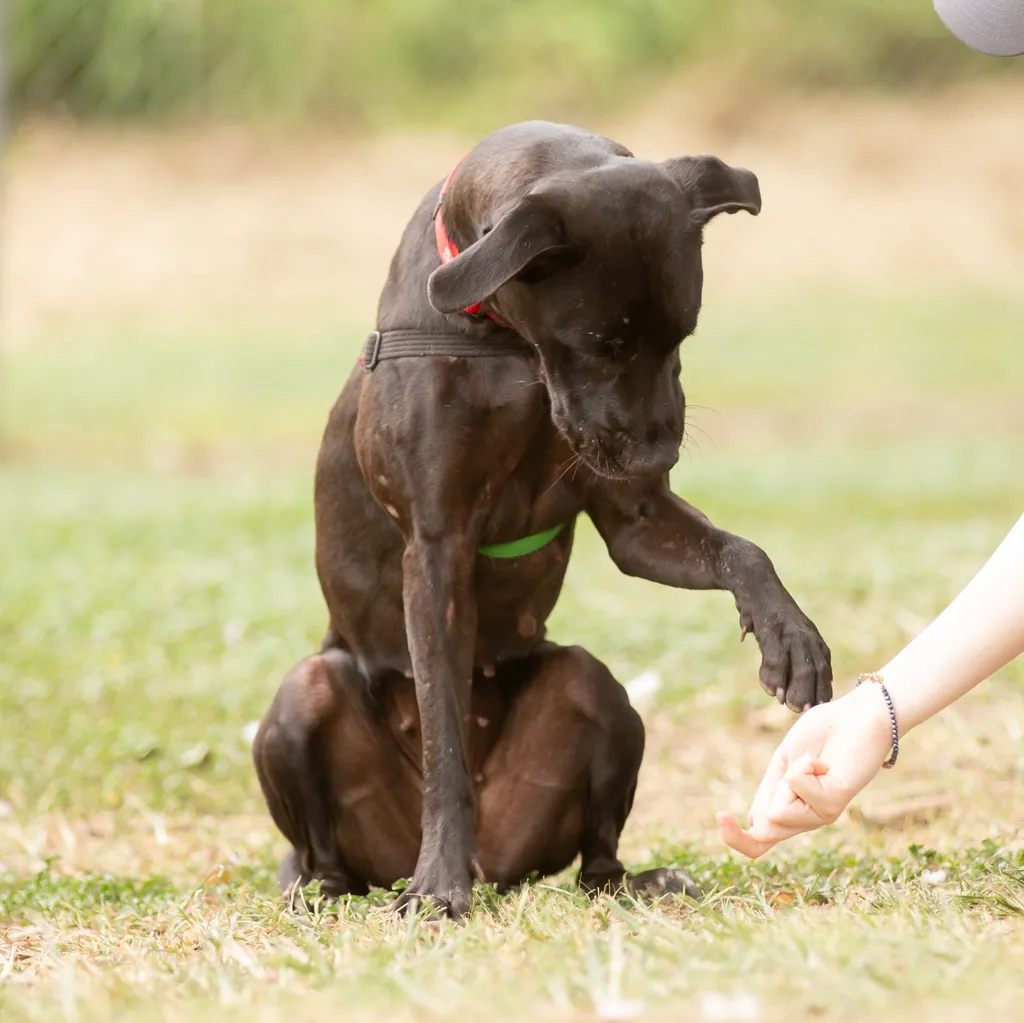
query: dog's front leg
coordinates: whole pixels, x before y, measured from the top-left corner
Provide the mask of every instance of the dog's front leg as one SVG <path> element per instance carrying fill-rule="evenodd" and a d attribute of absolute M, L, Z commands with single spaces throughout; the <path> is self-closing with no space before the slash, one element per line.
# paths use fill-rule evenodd
<path fill-rule="evenodd" d="M 475 550 L 457 538 L 427 539 L 414 535 L 408 542 L 403 560 L 405 617 L 422 730 L 422 767 L 424 780 L 421 847 L 413 878 L 396 905 L 401 908 L 426 900 L 455 918 L 468 912 L 476 859 L 473 791 L 470 784 L 466 747 L 466 730 L 476 632 L 476 610 L 472 587 Z"/>
<path fill-rule="evenodd" d="M 734 595 L 743 633 L 753 632 L 762 651 L 761 687 L 796 711 L 832 699 L 832 676 L 830 652 L 813 623 L 805 615 L 783 585 L 767 555 L 753 543 L 715 527 L 702 513 L 671 492 L 664 481 L 649 483 L 602 483 L 592 498 L 588 509 L 616 565 L 625 573 L 680 588 L 729 590 Z"/>

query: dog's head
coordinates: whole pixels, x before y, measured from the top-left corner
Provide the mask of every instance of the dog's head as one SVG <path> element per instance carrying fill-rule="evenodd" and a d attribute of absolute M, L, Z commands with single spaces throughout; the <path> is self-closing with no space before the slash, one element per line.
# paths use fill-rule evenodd
<path fill-rule="evenodd" d="M 614 478 L 665 473 L 677 461 L 683 433 L 685 405 L 679 378 L 679 345 L 695 329 L 702 293 L 702 228 L 716 213 L 760 212 L 761 202 L 757 179 L 749 170 L 734 168 L 711 156 L 675 158 L 659 165 L 622 156 L 591 170 L 546 178 L 495 223 L 483 225 L 481 238 L 431 274 L 428 285 L 429 301 L 441 312 L 455 312 L 483 300 L 538 350 L 555 423 L 577 453 L 597 473 Z"/>

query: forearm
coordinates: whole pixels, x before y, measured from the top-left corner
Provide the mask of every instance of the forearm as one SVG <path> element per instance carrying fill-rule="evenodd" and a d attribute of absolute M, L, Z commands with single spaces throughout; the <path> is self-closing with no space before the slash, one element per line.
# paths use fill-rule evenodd
<path fill-rule="evenodd" d="M 622 484 L 603 488 L 588 509 L 615 563 L 625 573 L 683 589 L 724 589 L 734 594 L 743 636 L 751 632 L 756 638 L 762 657 L 759 679 L 765 691 L 797 712 L 832 698 L 832 675 L 830 653 L 819 633 L 782 584 L 766 554 L 750 542 L 715 527 L 706 516 L 669 491 L 664 483 L 656 488 Z"/>
<path fill-rule="evenodd" d="M 945 708 L 1024 651 L 1024 520 L 1022 516 L 996 551 L 966 587 L 930 625 L 880 671 L 894 703 L 902 734 Z"/>
<path fill-rule="evenodd" d="M 428 817 L 434 825 L 451 807 L 447 801 L 465 802 L 469 797 L 465 728 L 469 707 L 476 625 L 475 603 L 471 583 L 472 549 L 453 541 L 445 544 L 413 543 L 407 547 L 403 562 L 405 619 L 421 725 L 425 825 Z"/>
<path fill-rule="evenodd" d="M 610 555 L 618 568 L 626 574 L 670 586 L 694 590 L 724 589 L 744 598 L 768 582 L 778 581 L 768 557 L 753 544 L 716 527 L 701 512 L 664 487 L 641 491 L 635 496 L 629 492 L 617 500 L 604 502 L 591 510 L 591 515 L 606 541 Z"/>

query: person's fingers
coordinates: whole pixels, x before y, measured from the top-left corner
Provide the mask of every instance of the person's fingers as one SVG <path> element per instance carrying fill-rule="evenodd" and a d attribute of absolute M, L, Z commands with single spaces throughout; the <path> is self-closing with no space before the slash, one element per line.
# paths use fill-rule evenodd
<path fill-rule="evenodd" d="M 756 859 L 772 848 L 776 843 L 757 839 L 748 831 L 743 830 L 732 814 L 725 812 L 717 812 L 716 819 L 720 836 L 724 843 L 734 850 L 751 859 Z"/>
<path fill-rule="evenodd" d="M 787 782 L 796 779 L 819 779 L 831 772 L 828 765 L 818 757 L 808 754 L 804 754 L 791 762 L 785 773 L 784 778 Z"/>
<path fill-rule="evenodd" d="M 753 825 L 756 821 L 766 819 L 768 810 L 779 784 L 784 776 L 788 766 L 787 759 L 781 747 L 776 749 L 755 794 L 748 819 L 748 825 Z"/>
<path fill-rule="evenodd" d="M 789 789 L 788 783 L 782 782 L 782 790 L 768 812 L 768 827 L 774 829 L 782 829 L 794 834 L 815 830 L 826 823 L 816 811 Z"/>
<path fill-rule="evenodd" d="M 771 827 L 789 829 L 797 833 L 816 829 L 824 824 L 833 822 L 846 804 L 845 787 L 839 786 L 822 761 L 810 756 L 804 756 L 793 762 L 776 791 L 767 813 L 767 819 Z"/>
<path fill-rule="evenodd" d="M 845 808 L 854 794 L 848 786 L 837 778 L 827 765 L 818 760 L 811 759 L 805 764 L 796 765 L 786 774 L 785 783 L 797 798 L 825 823 L 833 823 Z"/>
<path fill-rule="evenodd" d="M 806 829 L 780 827 L 764 819 L 749 830 L 742 830 L 733 816 L 725 811 L 716 814 L 720 836 L 727 845 L 752 859 L 759 857 L 779 843 L 790 838 Z"/>

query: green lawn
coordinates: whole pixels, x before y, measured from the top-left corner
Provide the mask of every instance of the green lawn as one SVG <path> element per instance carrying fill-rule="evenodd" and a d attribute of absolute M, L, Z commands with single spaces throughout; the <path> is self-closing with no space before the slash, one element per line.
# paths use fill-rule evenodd
<path fill-rule="evenodd" d="M 653 668 L 664 683 L 648 708 L 649 752 L 623 849 L 630 864 L 686 862 L 713 893 L 704 904 L 584 901 L 565 876 L 502 898 L 483 890 L 468 924 L 430 927 L 389 916 L 385 892 L 309 919 L 288 916 L 274 899 L 272 874 L 281 846 L 263 810 L 243 729 L 261 714 L 283 672 L 317 643 L 325 622 L 312 564 L 311 467 L 328 407 L 354 360 L 362 328 L 340 323 L 176 332 L 121 327 L 105 336 L 68 333 L 9 355 L 4 365 L 0 537 L 0 1018 L 13 1020 L 365 1018 L 722 1019 L 866 1018 L 894 1010 L 933 1019 L 1013 1018 L 1024 969 L 1024 842 L 1024 667 L 1015 664 L 945 719 L 914 733 L 898 770 L 870 790 L 876 802 L 942 792 L 950 805 L 927 819 L 872 829 L 849 818 L 753 867 L 734 861 L 712 835 L 713 808 L 743 809 L 781 732 L 757 683 L 755 645 L 741 645 L 729 596 L 678 593 L 618 576 L 590 527 L 581 529 L 566 591 L 552 623 L 555 637 L 585 643 L 625 680 Z M 683 382 L 696 409 L 675 487 L 720 523 L 759 542 L 832 645 L 839 686 L 890 655 L 951 598 L 1024 509 L 1024 302 L 982 295 L 879 298 L 842 293 L 735 308 L 711 304 L 685 350 Z"/>

